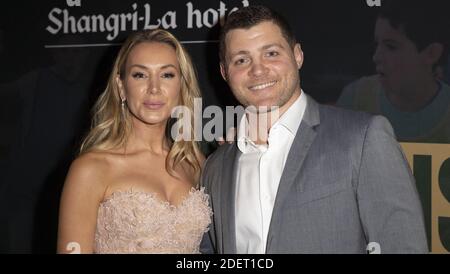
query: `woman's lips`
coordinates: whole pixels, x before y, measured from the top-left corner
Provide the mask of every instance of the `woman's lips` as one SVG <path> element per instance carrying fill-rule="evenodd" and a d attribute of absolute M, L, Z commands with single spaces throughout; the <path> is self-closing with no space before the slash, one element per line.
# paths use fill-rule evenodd
<path fill-rule="evenodd" d="M 148 101 L 144 102 L 144 106 L 149 109 L 154 110 L 156 110 L 161 108 L 166 104 L 162 102 L 146 102 Z"/>

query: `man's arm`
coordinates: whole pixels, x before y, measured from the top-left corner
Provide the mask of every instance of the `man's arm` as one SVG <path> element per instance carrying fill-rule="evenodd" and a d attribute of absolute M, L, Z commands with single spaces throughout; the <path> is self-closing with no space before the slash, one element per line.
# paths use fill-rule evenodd
<path fill-rule="evenodd" d="M 361 158 L 357 189 L 357 195 L 361 219 L 368 243 L 374 242 L 380 245 L 381 253 L 427 253 L 428 250 L 422 209 L 416 188 L 415 181 L 407 162 L 393 132 L 391 125 L 384 117 L 374 116 L 371 121 L 366 132 Z"/>

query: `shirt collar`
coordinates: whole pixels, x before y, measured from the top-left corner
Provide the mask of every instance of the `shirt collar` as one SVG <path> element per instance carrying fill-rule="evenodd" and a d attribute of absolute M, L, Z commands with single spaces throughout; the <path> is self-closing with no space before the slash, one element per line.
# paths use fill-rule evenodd
<path fill-rule="evenodd" d="M 296 100 L 279 119 L 272 127 L 273 128 L 278 126 L 282 126 L 287 129 L 289 133 L 293 136 L 295 136 L 302 120 L 306 108 L 307 102 L 306 97 L 303 90 L 300 95 Z"/>
<path fill-rule="evenodd" d="M 302 90 L 301 94 L 296 100 L 278 120 L 279 121 L 275 122 L 271 129 L 280 126 L 284 127 L 292 136 L 295 136 L 297 132 L 301 122 L 303 118 L 304 113 L 306 109 L 307 101 L 306 96 Z M 256 149 L 256 145 L 248 138 L 248 133 L 246 132 L 248 121 L 247 116 L 243 115 L 240 121 L 237 133 L 237 145 L 239 149 L 242 153 L 248 152 L 249 145 L 250 146 Z"/>

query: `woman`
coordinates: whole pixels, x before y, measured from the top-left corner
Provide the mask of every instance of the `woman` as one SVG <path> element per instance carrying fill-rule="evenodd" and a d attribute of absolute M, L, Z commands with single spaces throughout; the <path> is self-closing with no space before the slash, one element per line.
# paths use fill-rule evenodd
<path fill-rule="evenodd" d="M 211 213 L 206 193 L 196 187 L 204 158 L 195 142 L 181 140 L 174 143 L 170 137 L 171 110 L 181 104 L 193 111 L 194 99 L 200 95 L 195 73 L 189 55 L 173 35 L 163 30 L 138 32 L 130 37 L 122 47 L 117 57 L 105 91 L 96 102 L 92 128 L 82 144 L 80 156 L 73 162 L 66 179 L 61 201 L 58 243 L 58 251 L 62 253 L 74 251 L 84 253 L 198 253 L 201 239 L 210 222 Z"/>

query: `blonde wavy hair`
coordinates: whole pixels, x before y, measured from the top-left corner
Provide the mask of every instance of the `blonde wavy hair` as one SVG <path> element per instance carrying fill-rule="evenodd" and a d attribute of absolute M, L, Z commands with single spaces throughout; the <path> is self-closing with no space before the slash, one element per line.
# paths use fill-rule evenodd
<path fill-rule="evenodd" d="M 130 53 L 135 46 L 141 43 L 147 43 L 151 42 L 164 43 L 170 46 L 175 50 L 181 74 L 180 105 L 186 106 L 194 114 L 194 98 L 201 96 L 198 84 L 196 73 L 189 55 L 185 49 L 177 39 L 170 33 L 164 30 L 158 29 L 156 30 L 148 30 L 136 32 L 129 37 L 122 46 L 117 56 L 111 73 L 105 89 L 98 99 L 93 109 L 93 117 L 90 131 L 83 141 L 80 150 L 80 155 L 95 150 L 102 151 L 124 147 L 132 130 L 131 115 L 126 107 L 124 112 L 121 106 L 120 90 L 117 81 L 117 75 L 122 79 L 125 77 L 126 61 Z M 198 145 L 194 140 L 192 135 L 190 141 L 181 140 L 174 142 L 170 136 L 170 128 L 175 122 L 169 117 L 166 127 L 166 131 L 165 135 L 170 146 L 170 150 L 166 159 L 166 169 L 171 175 L 176 177 L 174 170 L 180 164 L 188 164 L 194 172 L 197 182 L 199 177 L 201 166 L 199 159 L 201 152 Z M 192 114 L 190 130 L 193 136 L 193 126 L 194 118 Z"/>

